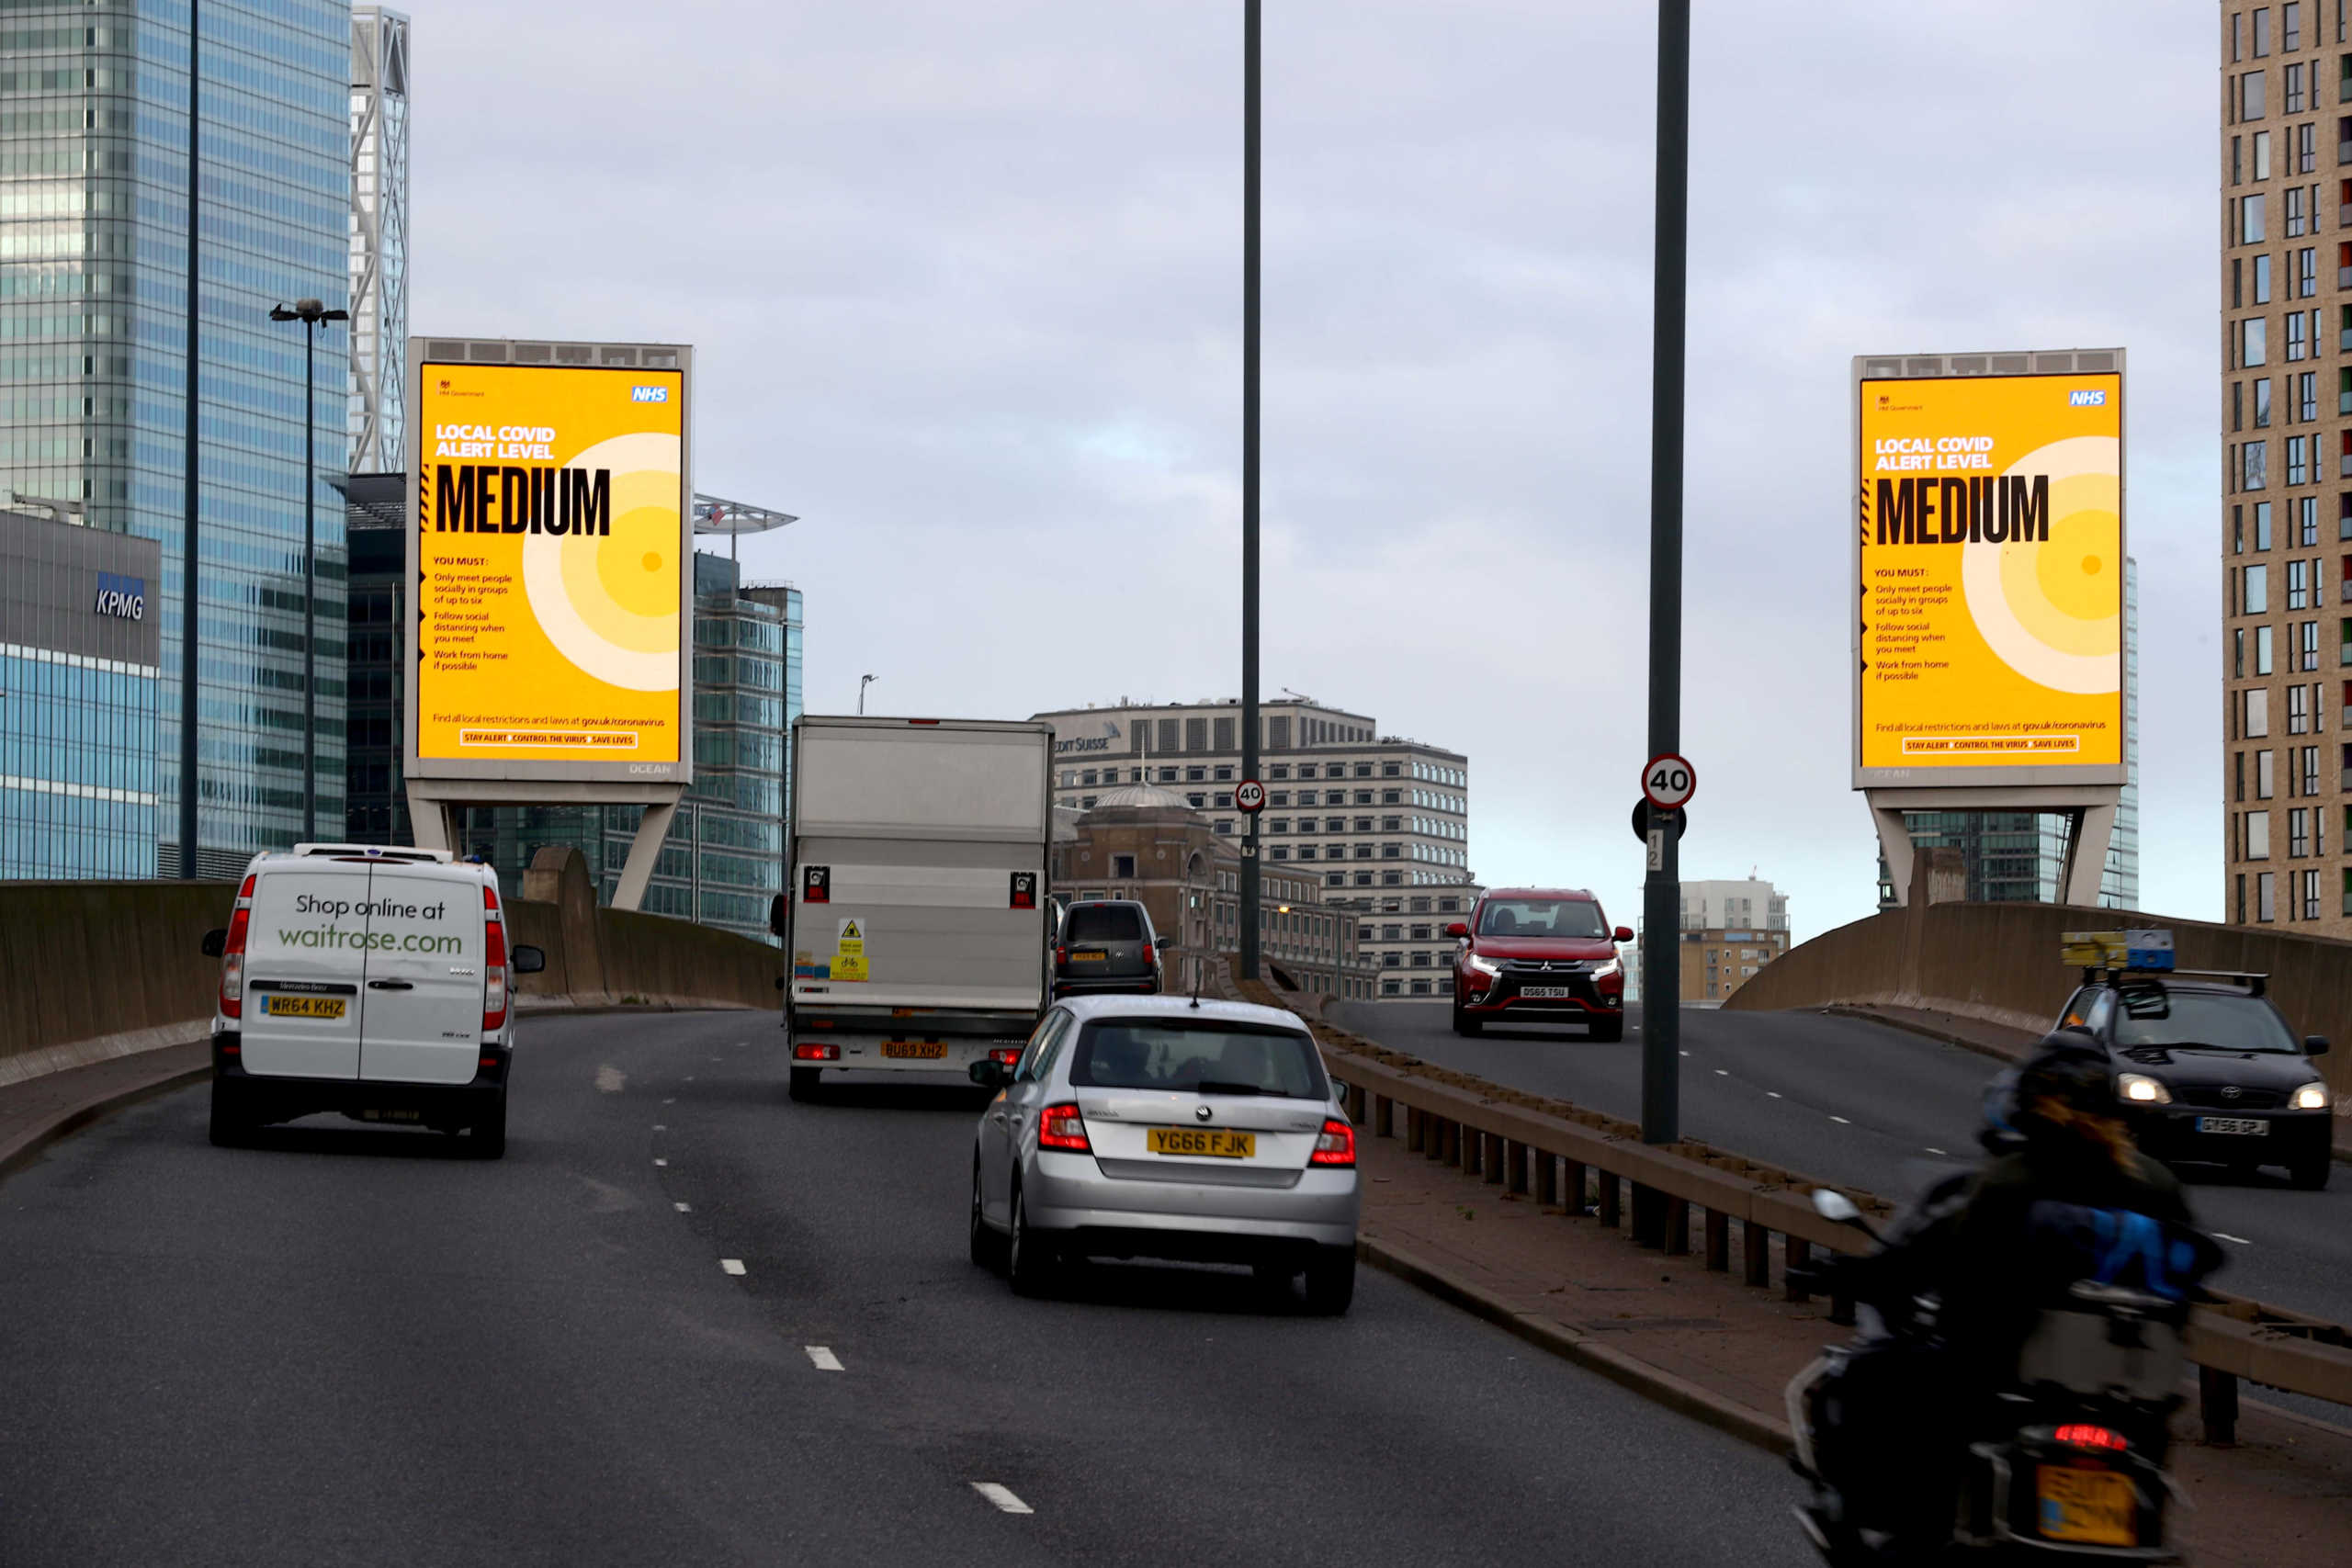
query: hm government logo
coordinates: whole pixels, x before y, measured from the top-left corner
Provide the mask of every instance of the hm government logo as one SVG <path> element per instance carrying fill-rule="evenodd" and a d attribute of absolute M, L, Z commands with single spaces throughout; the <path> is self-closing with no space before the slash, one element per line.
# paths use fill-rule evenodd
<path fill-rule="evenodd" d="M 2102 389 L 2077 389 L 2069 391 L 2069 405 L 2075 408 L 2104 407 L 2107 402 L 2107 391 Z"/>
<path fill-rule="evenodd" d="M 666 403 L 669 399 L 669 389 L 664 386 L 640 386 L 631 387 L 631 401 L 638 403 Z"/>

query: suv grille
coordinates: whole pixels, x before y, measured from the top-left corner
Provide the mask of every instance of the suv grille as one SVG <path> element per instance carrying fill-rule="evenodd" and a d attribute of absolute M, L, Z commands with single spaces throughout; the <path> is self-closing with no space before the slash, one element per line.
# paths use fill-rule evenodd
<path fill-rule="evenodd" d="M 1505 972 L 1519 974 L 1584 974 L 1591 966 L 1588 962 L 1577 960 L 1507 959 L 1502 961 L 1501 966 Z"/>

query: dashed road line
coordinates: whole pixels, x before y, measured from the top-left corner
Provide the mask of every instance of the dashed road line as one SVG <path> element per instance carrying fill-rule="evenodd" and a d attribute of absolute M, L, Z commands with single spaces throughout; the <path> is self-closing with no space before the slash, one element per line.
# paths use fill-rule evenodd
<path fill-rule="evenodd" d="M 735 1258 L 721 1258 L 720 1263 L 723 1271 L 731 1276 L 743 1276 L 747 1271 L 742 1260 Z"/>
<path fill-rule="evenodd" d="M 666 1124 L 658 1123 L 652 1124 L 652 1131 L 656 1133 L 666 1132 Z"/>
<path fill-rule="evenodd" d="M 662 1168 L 666 1168 L 669 1163 L 666 1158 L 661 1157 L 655 1157 L 652 1162 L 655 1167 Z"/>
<path fill-rule="evenodd" d="M 972 1482 L 970 1486 L 1001 1510 L 1008 1514 L 1027 1515 L 1034 1514 L 1035 1510 L 1009 1489 L 1000 1483 L 989 1482 Z"/>
<path fill-rule="evenodd" d="M 805 1346 L 804 1350 L 817 1370 L 838 1372 L 845 1370 L 839 1359 L 829 1348 L 821 1346 Z"/>
<path fill-rule="evenodd" d="M 1935 1146 L 1926 1146 L 1926 1152 L 1939 1156 L 1948 1156 L 1948 1151 Z"/>
<path fill-rule="evenodd" d="M 2243 1246 L 2248 1246 L 2252 1245 L 2251 1241 L 2247 1238 L 2218 1232 L 2211 1233 L 2219 1239 Z"/>
<path fill-rule="evenodd" d="M 1728 1071 L 1724 1069 L 1714 1069 L 1715 1076 L 1729 1077 Z"/>
<path fill-rule="evenodd" d="M 675 1211 L 683 1213 L 691 1212 L 689 1204 L 684 1201 L 676 1201 L 673 1205 Z"/>
<path fill-rule="evenodd" d="M 1766 1091 L 1769 1098 L 1780 1099 L 1784 1098 L 1779 1091 Z"/>
<path fill-rule="evenodd" d="M 1831 1114 L 1829 1119 L 1840 1124 L 1851 1125 L 1849 1120 L 1841 1116 Z"/>

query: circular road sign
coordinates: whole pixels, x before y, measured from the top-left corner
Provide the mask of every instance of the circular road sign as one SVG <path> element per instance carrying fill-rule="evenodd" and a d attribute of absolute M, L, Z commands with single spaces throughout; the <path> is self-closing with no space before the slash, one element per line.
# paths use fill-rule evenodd
<path fill-rule="evenodd" d="M 1266 792 L 1261 783 L 1254 779 L 1243 780 L 1236 788 L 1235 804 L 1237 808 L 1246 813 L 1255 813 L 1261 811 L 1266 804 Z"/>
<path fill-rule="evenodd" d="M 1690 800 L 1695 790 L 1695 773 L 1688 760 L 1677 754 L 1668 753 L 1653 759 L 1643 769 L 1642 784 L 1645 795 L 1649 804 L 1662 811 L 1679 809 Z"/>
<path fill-rule="evenodd" d="M 1680 810 L 1657 812 L 1645 800 L 1637 800 L 1634 805 L 1631 818 L 1633 833 L 1638 840 L 1646 841 L 1648 830 L 1654 821 L 1661 827 L 1670 826 L 1678 841 L 1684 834 L 1688 826 L 1688 815 Z"/>

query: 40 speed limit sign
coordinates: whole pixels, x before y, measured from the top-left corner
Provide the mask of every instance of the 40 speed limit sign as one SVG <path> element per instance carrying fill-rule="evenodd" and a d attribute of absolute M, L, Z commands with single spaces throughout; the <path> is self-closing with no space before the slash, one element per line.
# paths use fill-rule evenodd
<path fill-rule="evenodd" d="M 1677 754 L 1668 753 L 1652 759 L 1643 769 L 1642 784 L 1645 796 L 1651 806 L 1662 811 L 1673 811 L 1684 806 L 1695 792 L 1695 772 L 1688 760 Z"/>

